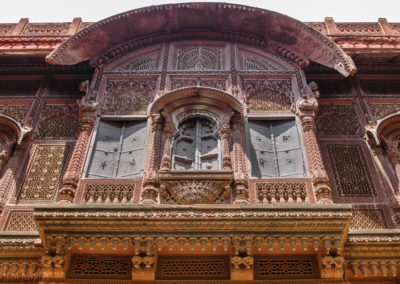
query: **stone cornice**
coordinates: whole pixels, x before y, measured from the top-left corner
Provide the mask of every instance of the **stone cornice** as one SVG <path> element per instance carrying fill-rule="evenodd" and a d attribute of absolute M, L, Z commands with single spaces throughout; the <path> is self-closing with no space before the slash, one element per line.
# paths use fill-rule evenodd
<path fill-rule="evenodd" d="M 270 232 L 313 232 L 317 233 L 328 232 L 336 232 L 341 233 L 347 230 L 351 216 L 351 205 L 343 205 L 320 206 L 314 205 L 289 205 L 285 206 L 273 205 L 268 206 L 262 205 L 216 205 L 181 206 L 161 205 L 148 206 L 138 205 L 115 206 L 111 205 L 73 205 L 65 206 L 56 205 L 52 206 L 37 206 L 34 212 L 40 232 L 81 230 L 90 231 L 109 231 L 153 233 L 160 232 L 211 232 L 220 233 L 227 232 L 231 233 L 251 231 L 256 234 Z"/>

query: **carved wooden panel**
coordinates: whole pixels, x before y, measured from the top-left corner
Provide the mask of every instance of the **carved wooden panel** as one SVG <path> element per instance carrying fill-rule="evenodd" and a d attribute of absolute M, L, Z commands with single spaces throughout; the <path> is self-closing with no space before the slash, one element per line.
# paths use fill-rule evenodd
<path fill-rule="evenodd" d="M 132 178 L 141 176 L 143 170 L 144 156 L 144 149 L 146 138 L 146 126 L 147 122 L 125 122 L 101 121 L 98 128 L 95 142 L 89 167 L 87 177 L 109 178 L 113 177 L 118 178 Z"/>
<path fill-rule="evenodd" d="M 301 146 L 296 125 L 294 120 L 272 120 L 270 121 L 249 121 L 249 127 L 250 141 L 249 154 L 251 165 L 251 174 L 255 177 L 274 177 L 278 176 L 287 177 L 298 177 L 304 175 L 304 165 Z"/>
<path fill-rule="evenodd" d="M 341 197 L 375 197 L 377 195 L 368 166 L 360 145 L 354 144 L 350 145 L 327 145 L 328 153 L 331 167 L 338 195 Z"/>
<path fill-rule="evenodd" d="M 125 63 L 121 66 L 115 69 L 114 71 L 147 71 L 156 70 L 157 66 L 156 67 L 158 54 L 160 51 L 159 49 L 156 53 L 147 54 L 138 58 L 136 58 L 127 63 Z"/>
<path fill-rule="evenodd" d="M 183 48 L 178 50 L 177 57 L 177 70 L 194 70 L 198 71 L 205 70 L 222 70 L 222 48 L 206 47 L 191 47 L 189 48 Z"/>
<path fill-rule="evenodd" d="M 20 199 L 33 200 L 53 200 L 57 191 L 62 175 L 64 165 L 68 156 L 70 149 L 70 145 L 39 144 L 35 146 L 29 165 L 21 190 Z"/>
<path fill-rule="evenodd" d="M 29 106 L 19 105 L 1 105 L 0 108 L 0 113 L 4 115 L 8 116 L 14 119 L 18 122 L 22 123 L 27 114 L 29 110 Z"/>
<path fill-rule="evenodd" d="M 273 62 L 264 59 L 264 58 L 254 55 L 247 54 L 243 54 L 242 57 L 243 58 L 242 65 L 243 70 L 256 71 L 272 71 L 283 70 L 285 69 L 278 65 Z"/>
<path fill-rule="evenodd" d="M 361 134 L 361 130 L 358 119 L 353 105 L 320 105 L 318 111 L 318 115 L 316 121 L 317 129 L 320 134 L 330 136 L 353 135 Z"/>
<path fill-rule="evenodd" d="M 288 279 L 315 278 L 319 277 L 318 265 L 316 259 L 312 256 L 254 256 L 254 279 Z"/>
<path fill-rule="evenodd" d="M 79 120 L 78 118 L 79 114 L 78 105 L 45 105 L 40 116 L 37 128 L 37 136 L 41 138 L 53 139 L 66 138 L 76 138 L 78 133 L 79 127 Z"/>
<path fill-rule="evenodd" d="M 400 105 L 396 102 L 392 102 L 394 103 L 370 103 L 369 105 L 372 112 L 376 120 L 382 119 L 387 116 L 389 115 L 400 111 Z"/>
<path fill-rule="evenodd" d="M 103 255 L 95 255 L 91 256 L 83 255 L 74 255 L 72 259 L 68 274 L 68 278 L 85 278 L 90 279 L 94 278 L 113 279 L 131 279 L 132 275 L 132 263 L 130 257 L 123 256 L 109 255 L 111 256 Z"/>
<path fill-rule="evenodd" d="M 156 279 L 165 280 L 197 279 L 229 279 L 230 277 L 229 260 L 227 256 L 159 256 L 156 274 Z"/>
<path fill-rule="evenodd" d="M 5 231 L 35 231 L 37 230 L 36 223 L 33 216 L 34 212 L 32 211 L 10 211 Z"/>
<path fill-rule="evenodd" d="M 351 229 L 381 229 L 388 228 L 388 227 L 383 210 L 379 209 L 357 209 L 353 211 L 353 215 L 352 220 L 350 226 Z"/>
<path fill-rule="evenodd" d="M 219 141 L 216 135 L 215 125 L 207 119 L 201 118 L 192 118 L 194 119 L 189 119 L 182 123 L 179 128 L 179 135 L 174 139 L 173 154 L 173 169 L 195 169 L 212 170 L 220 168 L 219 154 L 220 150 Z"/>
<path fill-rule="evenodd" d="M 119 114 L 128 114 L 136 112 L 145 112 L 150 102 L 150 97 L 146 91 L 139 89 L 124 89 L 108 94 L 105 100 L 103 107 L 102 107 L 106 113 Z"/>

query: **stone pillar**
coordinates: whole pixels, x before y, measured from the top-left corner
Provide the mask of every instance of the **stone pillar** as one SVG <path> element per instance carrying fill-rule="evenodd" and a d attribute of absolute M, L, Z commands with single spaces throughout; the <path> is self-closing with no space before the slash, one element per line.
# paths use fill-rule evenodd
<path fill-rule="evenodd" d="M 174 125 L 172 123 L 168 123 L 164 125 L 163 132 L 165 136 L 165 140 L 163 152 L 163 155 L 161 163 L 161 169 L 164 170 L 169 170 L 171 167 L 171 145 L 172 139 L 175 133 L 176 133 L 176 129 Z"/>
<path fill-rule="evenodd" d="M 221 139 L 222 155 L 222 166 L 224 170 L 230 170 L 232 169 L 231 162 L 229 144 L 229 142 L 231 130 L 229 123 L 223 123 L 218 130 Z"/>
<path fill-rule="evenodd" d="M 303 137 L 310 169 L 315 194 L 317 203 L 329 204 L 333 203 L 327 174 L 322 161 L 319 145 L 316 136 L 316 130 L 315 119 L 318 109 L 318 104 L 317 99 L 319 96 L 318 88 L 317 84 L 312 82 L 306 89 L 304 95 L 297 101 L 297 113 L 300 118 L 302 127 Z"/>
<path fill-rule="evenodd" d="M 81 125 L 80 132 L 76 143 L 66 172 L 63 178 L 63 183 L 59 193 L 58 202 L 65 203 L 72 203 L 74 199 L 79 180 L 81 174 L 85 159 L 85 155 L 89 144 L 89 140 L 93 127 L 96 117 L 97 103 L 84 97 L 82 100 L 80 107 Z"/>
<path fill-rule="evenodd" d="M 146 204 L 156 204 L 158 201 L 158 195 L 159 193 L 158 188 L 157 171 L 160 164 L 160 156 L 162 144 L 162 132 L 164 124 L 164 119 L 160 114 L 156 114 L 151 117 L 152 142 L 149 149 L 150 151 L 143 182 L 143 190 L 141 196 L 142 198 L 141 203 Z"/>
<path fill-rule="evenodd" d="M 248 192 L 247 175 L 245 162 L 244 157 L 244 143 L 243 118 L 240 113 L 236 113 L 232 118 L 232 127 L 233 159 L 233 171 L 234 179 L 233 204 L 244 204 L 248 203 Z"/>

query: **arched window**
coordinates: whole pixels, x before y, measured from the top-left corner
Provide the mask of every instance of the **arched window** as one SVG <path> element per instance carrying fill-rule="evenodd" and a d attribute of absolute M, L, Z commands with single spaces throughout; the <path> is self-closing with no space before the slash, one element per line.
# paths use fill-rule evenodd
<path fill-rule="evenodd" d="M 180 124 L 178 133 L 174 140 L 172 154 L 173 152 L 172 167 L 173 169 L 182 170 L 186 170 L 190 169 L 197 170 L 215 170 L 220 169 L 220 140 L 216 133 L 216 125 L 208 119 L 200 117 L 194 117 L 196 118 L 191 118 L 184 121 Z"/>

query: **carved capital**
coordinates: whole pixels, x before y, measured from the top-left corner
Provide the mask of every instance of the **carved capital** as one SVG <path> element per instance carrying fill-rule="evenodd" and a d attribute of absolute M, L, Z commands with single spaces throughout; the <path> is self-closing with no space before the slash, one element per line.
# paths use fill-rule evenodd
<path fill-rule="evenodd" d="M 344 266 L 344 258 L 340 256 L 334 257 L 327 255 L 329 256 L 324 256 L 322 259 L 322 271 L 321 269 L 322 278 L 338 278 L 342 279 L 344 271 L 343 272 Z"/>
<path fill-rule="evenodd" d="M 143 190 L 141 196 L 141 203 L 144 204 L 157 204 L 158 202 L 158 197 L 159 193 L 158 186 L 158 180 L 156 179 L 150 178 L 146 178 L 143 183 Z"/>
<path fill-rule="evenodd" d="M 151 122 L 152 130 L 153 132 L 157 131 L 161 131 L 163 128 L 164 124 L 164 120 L 161 114 L 153 114 L 151 117 Z"/>
<path fill-rule="evenodd" d="M 230 123 L 225 123 L 221 124 L 218 130 L 218 132 L 221 137 L 221 139 L 227 139 L 229 136 L 231 132 L 231 128 L 229 124 Z"/>

